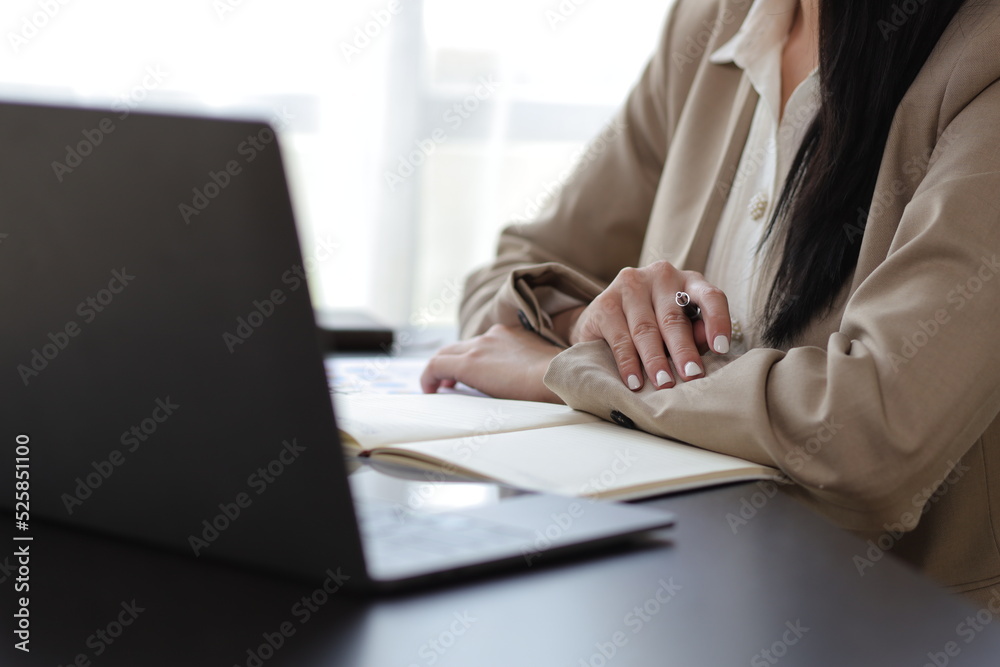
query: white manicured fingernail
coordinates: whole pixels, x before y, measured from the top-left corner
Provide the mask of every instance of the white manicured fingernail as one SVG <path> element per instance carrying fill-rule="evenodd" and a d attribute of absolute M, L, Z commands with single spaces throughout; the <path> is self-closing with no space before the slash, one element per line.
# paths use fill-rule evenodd
<path fill-rule="evenodd" d="M 716 353 L 721 354 L 727 354 L 730 349 L 730 343 L 727 337 L 720 335 L 715 339 L 714 346 Z"/>
<path fill-rule="evenodd" d="M 628 378 L 628 385 L 631 390 L 635 391 L 640 389 L 641 385 L 639 378 L 635 375 L 630 375 Z"/>
<path fill-rule="evenodd" d="M 662 370 L 657 373 L 656 379 L 657 385 L 661 387 L 666 385 L 672 381 L 671 375 L 664 370 Z"/>
<path fill-rule="evenodd" d="M 684 370 L 686 377 L 695 377 L 701 375 L 703 371 L 699 365 L 694 362 L 688 362 L 685 366 Z"/>

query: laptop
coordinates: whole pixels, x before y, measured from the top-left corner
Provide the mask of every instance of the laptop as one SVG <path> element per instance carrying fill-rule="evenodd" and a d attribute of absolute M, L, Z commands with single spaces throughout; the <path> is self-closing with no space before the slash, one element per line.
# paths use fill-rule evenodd
<path fill-rule="evenodd" d="M 22 506 L 12 491 L 1 494 L 3 508 L 14 512 L 20 535 L 29 537 L 33 520 L 55 521 L 180 552 L 318 582 L 336 581 L 367 588 L 389 588 L 504 565 L 534 565 L 540 556 L 622 542 L 673 522 L 672 515 L 649 508 L 527 493 L 484 507 L 430 514 L 402 512 L 395 506 L 355 506 L 338 432 L 277 137 L 267 123 L 134 113 L 125 118 L 106 110 L 3 103 L 0 107 L 0 299 L 3 311 L 0 416 L 7 479 L 14 479 L 16 463 L 31 474 Z"/>

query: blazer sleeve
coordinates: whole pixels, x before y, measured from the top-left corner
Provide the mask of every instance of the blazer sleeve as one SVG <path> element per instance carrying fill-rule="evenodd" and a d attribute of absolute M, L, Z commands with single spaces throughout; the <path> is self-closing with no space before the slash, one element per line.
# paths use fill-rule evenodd
<path fill-rule="evenodd" d="M 556 198 L 534 223 L 509 225 L 501 234 L 496 261 L 468 277 L 460 309 L 461 336 L 477 336 L 496 323 L 511 325 L 525 324 L 552 340 L 558 340 L 552 329 L 549 303 L 564 304 L 575 302 L 589 303 L 610 283 L 621 269 L 638 263 L 652 205 L 668 149 L 666 83 L 670 60 L 670 34 L 676 12 L 672 10 L 657 51 L 622 108 L 604 132 L 591 143 L 572 176 Z"/>
<path fill-rule="evenodd" d="M 888 255 L 849 295 L 838 327 L 824 347 L 796 347 L 787 351 L 755 349 L 737 358 L 706 357 L 707 377 L 658 392 L 650 384 L 635 394 L 623 386 L 605 342 L 586 343 L 562 352 L 551 363 L 544 382 L 571 406 L 608 420 L 613 409 L 624 414 L 643 430 L 782 469 L 796 484 L 792 491 L 848 529 L 876 533 L 892 522 L 913 530 L 920 517 L 913 498 L 922 489 L 936 487 L 1000 413 L 1000 353 L 996 339 L 1000 324 L 1000 108 L 1000 83 L 992 82 L 949 122 L 938 140 L 930 166 L 898 223 Z"/>

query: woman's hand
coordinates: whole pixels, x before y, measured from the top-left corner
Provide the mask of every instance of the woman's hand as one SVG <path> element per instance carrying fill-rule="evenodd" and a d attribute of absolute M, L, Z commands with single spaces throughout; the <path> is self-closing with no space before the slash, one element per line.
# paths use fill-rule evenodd
<path fill-rule="evenodd" d="M 461 382 L 496 398 L 502 398 L 559 403 L 564 402 L 546 387 L 542 380 L 550 362 L 561 350 L 533 333 L 517 328 L 495 324 L 483 335 L 447 346 L 438 352 L 425 369 L 420 380 L 424 393 L 434 393 L 441 387 L 454 387 L 456 383 Z"/>
<path fill-rule="evenodd" d="M 710 349 L 723 355 L 730 350 L 731 322 L 727 298 L 721 290 L 706 282 L 702 274 L 677 269 L 663 260 L 646 267 L 623 269 L 607 289 L 585 308 L 563 318 L 562 322 L 568 329 L 568 340 L 572 344 L 594 340 L 606 340 L 611 348 L 623 382 L 635 392 L 643 387 L 643 369 L 659 389 L 675 385 L 667 355 L 684 381 L 702 377 L 701 353 Z M 677 291 L 690 294 L 691 303 L 701 308 L 701 318 L 693 322 L 676 302 Z"/>

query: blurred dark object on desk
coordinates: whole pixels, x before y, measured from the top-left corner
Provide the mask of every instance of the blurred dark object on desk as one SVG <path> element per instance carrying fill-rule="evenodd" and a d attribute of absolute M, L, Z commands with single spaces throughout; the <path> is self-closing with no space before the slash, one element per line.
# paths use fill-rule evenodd
<path fill-rule="evenodd" d="M 342 309 L 316 309 L 315 314 L 318 329 L 323 348 L 327 352 L 390 352 L 394 342 L 394 331 L 365 311 Z"/>

